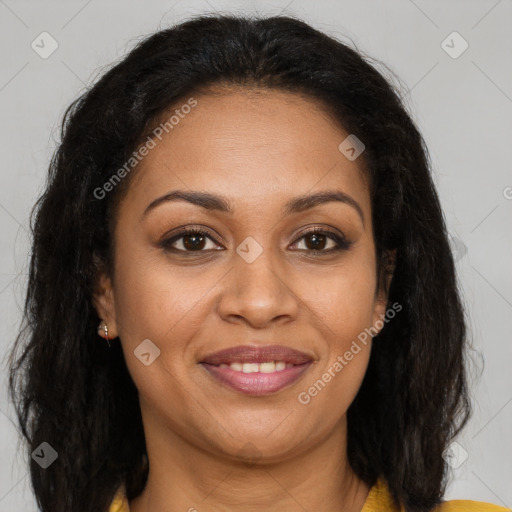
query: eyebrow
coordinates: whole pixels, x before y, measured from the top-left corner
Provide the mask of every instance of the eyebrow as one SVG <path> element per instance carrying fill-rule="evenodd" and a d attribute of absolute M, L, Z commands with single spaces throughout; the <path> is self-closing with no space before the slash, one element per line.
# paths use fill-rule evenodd
<path fill-rule="evenodd" d="M 141 220 L 151 211 L 163 203 L 174 201 L 185 201 L 203 208 L 209 211 L 219 211 L 232 215 L 234 212 L 234 207 L 226 198 L 206 192 L 193 191 L 175 190 L 155 199 L 148 205 L 143 214 Z M 338 190 L 327 190 L 311 194 L 307 194 L 293 198 L 284 205 L 282 212 L 284 215 L 288 215 L 305 211 L 319 205 L 330 202 L 340 202 L 348 205 L 354 208 L 361 218 L 364 226 L 365 220 L 363 210 L 357 202 L 350 196 L 345 193 Z"/>

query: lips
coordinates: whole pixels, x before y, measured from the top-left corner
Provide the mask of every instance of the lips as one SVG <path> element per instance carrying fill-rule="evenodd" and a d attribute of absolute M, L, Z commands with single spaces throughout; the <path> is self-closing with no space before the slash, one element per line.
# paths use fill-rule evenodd
<path fill-rule="evenodd" d="M 210 354 L 203 358 L 200 362 L 217 366 L 221 364 L 242 363 L 263 363 L 271 361 L 280 361 L 295 365 L 300 365 L 312 361 L 313 358 L 305 353 L 282 345 L 260 346 L 255 346 L 245 345 L 226 349 Z"/>
<path fill-rule="evenodd" d="M 239 392 L 254 396 L 262 396 L 275 393 L 289 386 L 300 378 L 312 364 L 313 358 L 303 352 L 280 345 L 264 346 L 249 346 L 245 345 L 227 349 L 207 355 L 200 363 L 214 380 L 221 384 Z"/>

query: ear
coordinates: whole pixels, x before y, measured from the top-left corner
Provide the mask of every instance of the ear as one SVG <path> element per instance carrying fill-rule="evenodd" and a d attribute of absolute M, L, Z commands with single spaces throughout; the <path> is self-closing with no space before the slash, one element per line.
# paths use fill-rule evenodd
<path fill-rule="evenodd" d="M 386 314 L 386 309 L 388 298 L 389 290 L 393 276 L 396 263 L 396 249 L 386 251 L 383 257 L 383 266 L 381 275 L 378 278 L 378 288 L 374 307 L 373 318 L 373 325 L 378 334 L 384 325 L 382 321 Z"/>
<path fill-rule="evenodd" d="M 112 283 L 110 277 L 108 277 L 104 271 L 98 273 L 95 290 L 93 296 L 93 304 L 101 320 L 107 324 L 108 328 L 109 338 L 112 339 L 118 336 L 118 331 L 116 321 L 114 297 Z"/>

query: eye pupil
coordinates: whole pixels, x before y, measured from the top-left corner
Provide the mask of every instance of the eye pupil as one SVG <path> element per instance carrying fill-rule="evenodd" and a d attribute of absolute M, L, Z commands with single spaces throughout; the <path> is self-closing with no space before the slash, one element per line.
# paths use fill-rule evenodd
<path fill-rule="evenodd" d="M 350 247 L 351 243 L 340 237 L 333 234 L 327 234 L 326 232 L 314 230 L 301 236 L 300 239 L 306 241 L 301 243 L 305 244 L 307 250 L 316 255 L 329 253 L 330 254 L 336 251 L 346 250 Z M 184 253 L 189 252 L 204 252 L 206 241 L 212 239 L 208 232 L 200 230 L 186 230 L 173 238 L 165 240 L 161 243 L 162 247 L 165 250 Z M 336 247 L 325 251 L 327 240 L 331 240 L 335 243 Z M 178 240 L 181 241 L 182 249 L 173 247 Z"/>
<path fill-rule="evenodd" d="M 325 235 L 317 233 L 313 233 L 307 236 L 306 237 L 306 246 L 310 249 L 314 250 L 318 250 L 323 248 L 322 244 L 325 243 L 326 237 Z M 313 243 L 309 243 L 310 239 Z"/>
<path fill-rule="evenodd" d="M 197 234 L 188 234 L 190 235 L 185 235 L 183 238 L 183 244 L 185 248 L 189 250 L 193 250 L 202 249 L 204 246 L 205 238 L 203 235 Z M 194 240 L 191 243 L 190 240 Z"/>

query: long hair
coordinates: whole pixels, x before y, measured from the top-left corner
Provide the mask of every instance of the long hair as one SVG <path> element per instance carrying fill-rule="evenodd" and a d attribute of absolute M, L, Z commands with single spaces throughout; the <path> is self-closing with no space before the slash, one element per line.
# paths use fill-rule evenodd
<path fill-rule="evenodd" d="M 359 158 L 369 179 L 379 283 L 383 283 L 387 273 L 386 251 L 396 249 L 396 265 L 388 296 L 389 305 L 396 302 L 403 307 L 374 340 L 368 368 L 358 394 L 348 410 L 348 458 L 353 471 L 371 487 L 380 476 L 387 484 L 394 500 L 410 512 L 428 511 L 442 501 L 448 473 L 443 453 L 471 415 L 466 372 L 467 329 L 446 226 L 433 180 L 427 147 L 397 90 L 361 52 L 291 16 L 269 17 L 207 14 L 195 17 L 146 37 L 69 106 L 63 117 L 60 143 L 51 160 L 46 188 L 31 212 L 31 229 L 33 241 L 23 322 L 10 357 L 9 389 L 29 455 L 31 481 L 37 501 L 43 512 L 94 512 L 106 510 L 118 486 L 124 482 L 129 500 L 142 493 L 148 474 L 147 454 L 136 387 L 129 374 L 118 342 L 110 349 L 97 338 L 98 317 L 92 299 L 99 268 L 111 271 L 116 208 L 136 169 L 102 199 L 96 193 L 128 159 L 171 106 L 214 85 L 258 87 L 302 94 L 323 104 L 344 129 L 364 142 L 366 148 Z M 58 453 L 58 459 L 45 470 L 30 455 L 44 441 Z"/>

